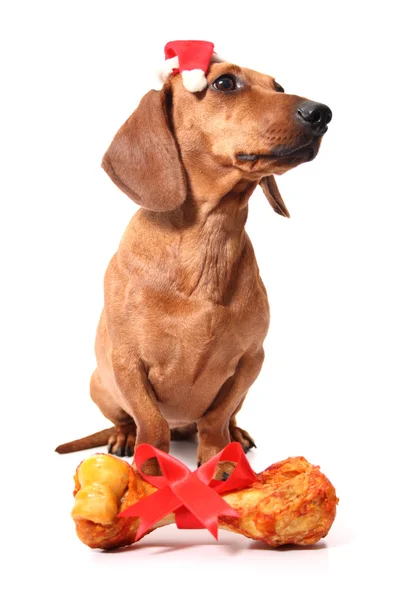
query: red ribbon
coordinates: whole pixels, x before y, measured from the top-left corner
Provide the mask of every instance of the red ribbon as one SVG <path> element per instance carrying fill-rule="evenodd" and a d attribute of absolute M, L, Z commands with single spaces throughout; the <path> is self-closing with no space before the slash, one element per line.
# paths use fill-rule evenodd
<path fill-rule="evenodd" d="M 120 513 L 118 517 L 140 517 L 140 524 L 136 536 L 136 541 L 142 537 L 151 527 L 170 513 L 175 512 L 176 526 L 181 529 L 194 529 L 207 528 L 218 541 L 218 516 L 222 515 L 226 516 L 239 517 L 238 513 L 227 504 L 219 494 L 241 489 L 248 486 L 256 480 L 256 476 L 245 456 L 242 446 L 237 441 L 229 444 L 219 453 L 193 472 L 181 462 L 170 455 L 147 444 L 141 444 L 136 450 L 134 459 L 136 467 L 143 479 L 155 486 L 158 490 Z M 217 464 L 221 461 L 232 461 L 237 463 L 229 478 L 225 481 L 212 480 Z M 154 457 L 158 460 L 163 476 L 149 476 L 142 472 L 141 467 L 146 460 Z"/>

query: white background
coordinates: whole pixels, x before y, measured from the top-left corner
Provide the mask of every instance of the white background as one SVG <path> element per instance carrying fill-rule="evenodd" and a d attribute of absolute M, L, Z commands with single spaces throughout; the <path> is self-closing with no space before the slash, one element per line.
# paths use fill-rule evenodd
<path fill-rule="evenodd" d="M 256 597 L 275 598 L 366 597 L 399 598 L 396 568 L 399 563 L 398 420 L 395 416 L 399 397 L 399 165 L 399 98 L 395 3 L 297 1 L 232 3 L 203 1 L 197 5 L 181 2 L 69 2 L 8 2 L 1 14 L 2 107 L 1 112 L 1 270 L 2 433 L 2 543 L 8 562 L 0 587 L 11 584 L 6 597 L 106 598 Z M 239 64 L 274 75 L 287 91 L 329 104 L 334 116 L 317 160 L 277 179 L 292 217 L 289 221 L 275 215 L 259 189 L 251 199 L 248 229 L 269 295 L 272 317 L 263 370 L 247 399 L 238 422 L 253 435 L 259 447 L 248 456 L 257 471 L 288 456 L 301 455 L 320 466 L 336 487 L 340 500 L 337 519 L 328 537 L 312 549 L 269 550 L 233 534 L 223 533 L 218 546 L 206 532 L 179 532 L 172 527 L 156 532 L 131 549 L 111 554 L 89 550 L 77 540 L 69 513 L 72 503 L 72 476 L 79 461 L 90 452 L 61 457 L 52 453 L 55 445 L 109 426 L 89 398 L 88 383 L 94 364 L 93 341 L 101 308 L 103 273 L 135 208 L 99 168 L 101 158 L 115 132 L 156 80 L 154 74 L 163 59 L 163 44 L 172 39 L 204 39 L 213 41 L 219 54 Z M 194 468 L 195 448 L 189 444 L 173 444 L 172 452 Z"/>

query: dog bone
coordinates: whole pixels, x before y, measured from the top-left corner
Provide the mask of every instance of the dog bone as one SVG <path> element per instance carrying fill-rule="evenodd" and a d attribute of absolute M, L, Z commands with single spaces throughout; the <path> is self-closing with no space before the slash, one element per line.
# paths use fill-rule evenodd
<path fill-rule="evenodd" d="M 110 456 L 99 454 L 84 460 L 78 468 L 77 473 L 77 482 L 80 488 L 75 495 L 75 502 L 72 514 L 73 518 L 79 514 L 79 518 L 85 518 L 97 524 L 106 525 L 111 524 L 118 514 L 120 500 L 128 484 L 129 476 L 129 465 L 123 461 L 117 460 Z"/>
<path fill-rule="evenodd" d="M 308 545 L 315 543 L 327 535 L 335 517 L 338 500 L 333 486 L 320 470 L 301 457 L 296 457 L 274 464 L 259 474 L 252 485 L 242 490 L 222 494 L 225 501 L 239 513 L 239 517 L 220 517 L 218 523 L 220 527 L 266 543 L 270 546 L 275 547 L 286 544 Z M 137 471 L 126 462 L 113 456 L 97 454 L 79 464 L 75 477 L 75 502 L 72 512 L 77 534 L 81 541 L 92 548 L 112 548 L 134 543 L 140 519 L 134 517 L 116 517 L 119 513 L 146 496 L 156 491 L 155 487 L 143 480 Z M 155 528 L 175 522 L 172 514 L 156 524 Z"/>

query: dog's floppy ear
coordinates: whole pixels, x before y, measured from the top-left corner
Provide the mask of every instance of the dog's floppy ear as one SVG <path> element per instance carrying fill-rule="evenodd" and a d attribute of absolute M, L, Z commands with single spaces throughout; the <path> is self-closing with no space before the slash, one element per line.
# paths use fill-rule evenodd
<path fill-rule="evenodd" d="M 275 212 L 290 219 L 290 214 L 282 198 L 275 180 L 274 176 L 270 175 L 265 177 L 260 181 L 260 185 L 265 195 Z"/>
<path fill-rule="evenodd" d="M 187 190 L 184 170 L 179 157 L 179 151 L 174 137 L 169 126 L 167 105 L 168 101 L 168 90 L 164 88 L 160 91 L 151 90 L 143 97 L 138 107 L 120 129 L 115 136 L 102 161 L 102 166 L 115 184 L 136 203 L 149 210 L 163 212 L 175 209 L 185 201 Z"/>

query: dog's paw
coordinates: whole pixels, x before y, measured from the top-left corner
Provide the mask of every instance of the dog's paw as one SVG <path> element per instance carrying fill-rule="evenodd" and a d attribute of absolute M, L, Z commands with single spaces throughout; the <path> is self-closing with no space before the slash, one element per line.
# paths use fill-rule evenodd
<path fill-rule="evenodd" d="M 229 477 L 233 471 L 237 463 L 230 461 L 223 461 L 218 463 L 214 474 L 213 479 L 222 481 L 226 481 Z M 202 463 L 200 459 L 197 462 L 197 467 L 200 467 Z"/>
<path fill-rule="evenodd" d="M 157 458 L 154 457 L 147 460 L 142 464 L 141 469 L 145 475 L 152 476 L 162 476 L 163 474 L 158 462 Z"/>
<path fill-rule="evenodd" d="M 236 426 L 230 426 L 229 430 L 230 432 L 231 441 L 233 442 L 235 441 L 240 443 L 245 453 L 247 453 L 251 448 L 256 447 L 256 445 L 253 439 L 248 432 Z"/>
<path fill-rule="evenodd" d="M 125 457 L 123 456 L 131 457 L 133 456 L 135 447 L 136 439 L 136 427 L 132 425 L 122 427 L 118 427 L 115 434 L 111 435 L 108 442 L 108 453 L 113 454 L 119 457 Z"/>
<path fill-rule="evenodd" d="M 233 471 L 236 465 L 236 463 L 229 461 L 224 461 L 218 463 L 214 476 L 214 479 L 225 481 L 229 478 Z"/>

